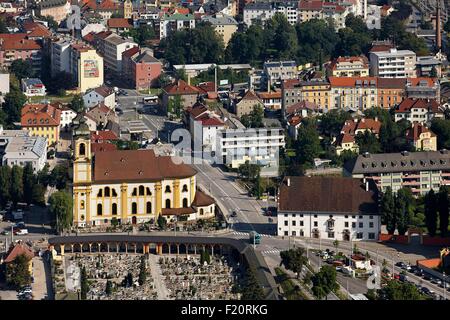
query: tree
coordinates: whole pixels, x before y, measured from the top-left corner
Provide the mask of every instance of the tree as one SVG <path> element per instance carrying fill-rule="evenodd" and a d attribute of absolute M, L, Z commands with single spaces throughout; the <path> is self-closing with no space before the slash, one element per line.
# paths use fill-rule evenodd
<path fill-rule="evenodd" d="M 247 160 L 245 163 L 239 166 L 238 170 L 239 176 L 248 181 L 254 181 L 260 174 L 261 168 L 262 167 L 256 164 L 252 164 Z"/>
<path fill-rule="evenodd" d="M 266 54 L 273 59 L 278 59 L 282 60 L 291 59 L 296 56 L 298 49 L 298 40 L 295 29 L 288 21 L 285 15 L 281 13 L 275 13 L 271 20 L 266 21 L 264 31 L 264 35 L 266 39 Z"/>
<path fill-rule="evenodd" d="M 145 45 L 147 41 L 155 38 L 155 31 L 153 27 L 154 26 L 146 25 L 141 25 L 137 28 L 134 28 L 129 31 L 124 33 L 125 36 L 132 37 L 135 42 L 136 42 L 141 46 Z"/>
<path fill-rule="evenodd" d="M 8 166 L 0 166 L 0 207 L 4 207 L 11 199 L 11 192 L 10 194 L 11 186 L 11 181 L 12 175 L 11 168 Z"/>
<path fill-rule="evenodd" d="M 25 202 L 29 205 L 33 202 L 33 188 L 36 182 L 36 178 L 35 177 L 33 168 L 30 162 L 27 162 L 23 170 L 23 184 L 24 198 Z"/>
<path fill-rule="evenodd" d="M 394 198 L 392 193 L 392 189 L 389 187 L 387 187 L 385 192 L 382 195 L 381 200 L 380 211 L 382 215 L 382 219 L 383 223 L 385 223 L 389 234 L 394 234 L 396 228 L 395 213 L 395 205 Z"/>
<path fill-rule="evenodd" d="M 246 272 L 245 276 L 241 290 L 241 300 L 261 300 L 265 299 L 263 290 L 256 278 L 253 270 L 249 267 Z"/>
<path fill-rule="evenodd" d="M 31 274 L 29 270 L 29 265 L 30 259 L 26 255 L 22 254 L 16 257 L 11 263 L 7 264 L 6 269 L 6 280 L 9 286 L 14 287 L 12 288 L 18 289 L 24 286 L 31 284 Z"/>
<path fill-rule="evenodd" d="M 89 286 L 87 276 L 86 267 L 85 269 L 84 265 L 81 271 L 80 278 L 81 300 L 86 300 L 87 298 L 87 294 L 89 290 Z"/>
<path fill-rule="evenodd" d="M 138 278 L 138 281 L 139 285 L 143 285 L 145 283 L 147 276 L 147 272 L 146 268 L 145 259 L 144 257 L 141 257 L 140 266 L 140 270 Z"/>
<path fill-rule="evenodd" d="M 413 207 L 414 199 L 411 190 L 408 188 L 400 188 L 397 192 L 395 199 L 395 210 L 394 208 L 395 216 L 395 220 L 397 225 L 397 229 L 400 235 L 404 235 L 407 231 L 414 208 Z"/>
<path fill-rule="evenodd" d="M 242 124 L 248 128 L 258 128 L 263 127 L 264 110 L 262 106 L 256 105 L 254 105 L 252 111 L 248 114 L 242 116 L 241 119 Z"/>
<path fill-rule="evenodd" d="M 38 205 L 42 207 L 45 207 L 45 191 L 46 191 L 44 186 L 40 184 L 34 184 L 32 190 L 32 203 Z"/>
<path fill-rule="evenodd" d="M 319 128 L 321 133 L 330 137 L 335 137 L 339 135 L 343 126 L 346 121 L 351 119 L 351 115 L 347 112 L 340 110 L 334 109 L 324 114 L 320 117 Z"/>
<path fill-rule="evenodd" d="M 304 265 L 308 263 L 308 261 L 306 257 L 305 256 L 305 249 L 300 247 L 298 248 L 280 252 L 281 262 L 285 267 L 285 268 L 294 272 L 297 276 L 298 279 L 299 277 Z"/>
<path fill-rule="evenodd" d="M 433 66 L 430 72 L 430 77 L 434 78 L 438 77 L 438 75 L 437 70 L 435 66 Z"/>
<path fill-rule="evenodd" d="M 314 158 L 318 157 L 321 151 L 320 139 L 316 127 L 314 120 L 304 119 L 298 131 L 297 151 L 299 163 L 302 164 L 312 165 L 314 162 Z"/>
<path fill-rule="evenodd" d="M 66 187 L 67 183 L 69 180 L 69 169 L 67 164 L 57 164 L 52 170 L 49 178 L 49 182 L 50 186 L 55 186 L 59 190 L 64 190 Z"/>
<path fill-rule="evenodd" d="M 167 226 L 167 222 L 166 218 L 161 215 L 159 215 L 157 221 L 158 226 L 161 230 L 165 230 Z"/>
<path fill-rule="evenodd" d="M 377 137 L 371 132 L 367 130 L 362 133 L 360 132 L 356 135 L 355 140 L 359 148 L 359 154 L 363 154 L 367 152 L 373 154 L 374 154 L 382 152 L 380 143 Z"/>
<path fill-rule="evenodd" d="M 50 204 L 49 210 L 51 214 L 55 217 L 56 221 L 56 228 L 58 232 L 60 232 L 68 228 L 72 225 L 73 219 L 73 202 L 72 198 L 70 194 L 64 191 L 57 191 L 50 196 L 49 201 L 49 206 Z"/>
<path fill-rule="evenodd" d="M 10 190 L 11 194 L 11 199 L 15 205 L 23 200 L 23 168 L 16 165 L 14 165 L 11 172 L 11 186 Z"/>
<path fill-rule="evenodd" d="M 210 256 L 208 251 L 206 250 L 202 250 L 200 256 L 200 264 L 202 264 L 203 265 L 205 261 L 208 264 L 210 264 Z"/>
<path fill-rule="evenodd" d="M 82 96 L 80 95 L 82 94 L 77 94 L 73 96 L 73 97 L 70 104 L 71 109 L 78 113 L 83 112 L 85 109 L 84 101 Z"/>
<path fill-rule="evenodd" d="M 450 121 L 443 119 L 433 119 L 430 127 L 431 131 L 435 133 L 437 136 L 438 148 L 440 149 L 444 148 L 446 149 L 450 149 Z"/>
<path fill-rule="evenodd" d="M 403 282 L 391 280 L 387 284 L 386 286 L 379 290 L 378 295 L 379 300 L 424 300 L 425 298 L 419 291 L 416 286 L 412 283 L 408 282 Z"/>
<path fill-rule="evenodd" d="M 441 237 L 446 237 L 448 232 L 449 218 L 449 199 L 448 190 L 447 186 L 441 186 L 438 194 L 437 197 L 439 217 L 439 226 Z"/>
<path fill-rule="evenodd" d="M 58 22 L 56 22 L 52 16 L 48 15 L 46 16 L 39 16 L 39 19 L 41 19 L 47 22 L 48 24 L 49 29 L 51 29 L 55 31 L 57 30 L 59 26 Z"/>
<path fill-rule="evenodd" d="M 425 199 L 425 220 L 428 231 L 431 237 L 435 236 L 437 228 L 437 198 L 434 191 L 431 189 L 426 195 L 424 201 Z"/>
<path fill-rule="evenodd" d="M 336 290 L 340 287 L 336 281 L 337 276 L 335 268 L 329 265 L 321 266 L 321 270 L 312 277 L 312 281 L 313 285 L 312 290 L 315 296 L 321 299 L 327 296 L 331 292 Z"/>
<path fill-rule="evenodd" d="M 4 18 L 0 18 L 0 33 L 8 33 L 7 25 Z"/>
<path fill-rule="evenodd" d="M 32 64 L 30 60 L 26 60 L 18 59 L 16 60 L 12 61 L 10 69 L 11 73 L 13 73 L 19 81 L 24 78 L 30 78 L 34 77 L 34 73 Z"/>
<path fill-rule="evenodd" d="M 23 106 L 26 102 L 26 96 L 17 88 L 11 85 L 10 93 L 6 94 L 3 106 L 3 110 L 6 116 L 6 123 L 9 124 L 20 121 L 21 115 L 21 111 Z M 20 61 L 19 59 L 14 61 Z"/>

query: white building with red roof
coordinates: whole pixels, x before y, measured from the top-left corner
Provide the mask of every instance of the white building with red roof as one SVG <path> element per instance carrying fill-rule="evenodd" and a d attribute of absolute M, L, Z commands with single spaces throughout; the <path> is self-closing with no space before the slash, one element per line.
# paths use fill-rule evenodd
<path fill-rule="evenodd" d="M 198 104 L 189 111 L 189 128 L 191 133 L 191 137 L 197 147 L 200 145 L 202 150 L 206 152 L 217 151 L 217 143 L 219 132 L 219 130 L 223 130 L 225 128 L 225 124 L 218 115 L 213 112 L 209 111 L 206 106 Z"/>
<path fill-rule="evenodd" d="M 115 106 L 115 93 L 113 89 L 103 85 L 102 86 L 92 89 L 88 91 L 84 94 L 83 99 L 85 107 L 90 108 L 95 106 L 101 103 L 113 110 Z"/>
<path fill-rule="evenodd" d="M 414 146 L 417 151 L 437 151 L 437 136 L 428 128 L 424 125 L 419 123 L 412 123 L 410 128 L 406 131 L 406 137 L 412 146 Z"/>
<path fill-rule="evenodd" d="M 395 110 L 395 115 L 394 117 L 396 122 L 405 119 L 411 122 L 417 122 L 423 124 L 431 123 L 432 118 L 444 118 L 444 114 L 437 101 L 430 99 L 418 99 L 406 98 L 399 104 Z"/>

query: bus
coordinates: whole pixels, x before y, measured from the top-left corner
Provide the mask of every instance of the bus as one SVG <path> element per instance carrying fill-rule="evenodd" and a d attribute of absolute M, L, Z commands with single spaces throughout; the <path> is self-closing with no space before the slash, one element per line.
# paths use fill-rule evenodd
<path fill-rule="evenodd" d="M 146 96 L 148 97 L 143 97 L 143 103 L 146 104 L 158 104 L 159 100 L 158 96 Z"/>
<path fill-rule="evenodd" d="M 260 234 L 254 231 L 251 231 L 249 234 L 249 240 L 251 244 L 260 244 L 261 240 L 261 238 Z"/>

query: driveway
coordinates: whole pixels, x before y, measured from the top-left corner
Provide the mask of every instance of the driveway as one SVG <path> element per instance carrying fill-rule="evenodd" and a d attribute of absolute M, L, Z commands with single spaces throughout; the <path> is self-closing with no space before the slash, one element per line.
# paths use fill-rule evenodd
<path fill-rule="evenodd" d="M 42 257 L 34 257 L 33 260 L 33 270 L 34 282 L 32 283 L 32 287 L 34 298 L 34 300 L 44 300 L 46 295 L 50 299 L 52 296 L 51 290 L 52 292 L 51 276 L 49 273 L 50 269 L 49 266 L 46 266 L 47 262 L 44 261 Z"/>

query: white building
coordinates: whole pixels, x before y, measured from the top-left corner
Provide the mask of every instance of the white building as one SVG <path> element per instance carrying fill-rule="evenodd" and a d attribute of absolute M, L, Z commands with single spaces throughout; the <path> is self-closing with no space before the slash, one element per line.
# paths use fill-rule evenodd
<path fill-rule="evenodd" d="M 36 78 L 23 78 L 21 81 L 21 87 L 22 91 L 27 97 L 38 96 L 45 96 L 46 94 L 46 88 L 45 86 L 40 79 Z"/>
<path fill-rule="evenodd" d="M 70 63 L 71 65 L 70 56 L 70 46 L 73 41 L 70 37 L 68 38 L 63 38 L 55 42 L 51 42 L 51 73 L 53 77 L 60 72 L 65 72 L 70 73 Z"/>
<path fill-rule="evenodd" d="M 60 129 L 66 129 L 70 127 L 74 118 L 76 117 L 77 113 L 71 109 L 66 106 L 60 106 L 59 109 L 61 110 Z"/>
<path fill-rule="evenodd" d="M 120 73 L 122 69 L 122 53 L 127 50 L 133 47 L 139 46 L 135 42 L 128 38 L 120 36 L 114 33 L 104 39 L 100 40 L 104 42 L 103 47 L 105 51 L 104 54 L 104 62 L 105 68 L 111 69 L 113 71 Z"/>
<path fill-rule="evenodd" d="M 35 172 L 37 172 L 43 169 L 46 163 L 47 157 L 47 139 L 39 136 L 31 136 L 29 132 L 24 130 L 3 130 L 3 126 L 0 126 L 0 166 L 6 165 L 11 166 L 17 165 L 22 167 L 30 162 Z"/>
<path fill-rule="evenodd" d="M 189 127 L 193 141 L 195 146 L 201 145 L 201 150 L 207 152 L 217 151 L 217 139 L 218 141 L 219 130 L 223 130 L 225 127 L 225 123 L 221 120 L 219 116 L 212 112 L 208 111 L 207 107 L 203 106 L 199 106 L 194 108 L 190 111 L 189 118 Z"/>
<path fill-rule="evenodd" d="M 8 73 L 0 73 L 0 104 L 3 103 L 5 95 L 9 93 L 10 91 L 10 74 Z"/>
<path fill-rule="evenodd" d="M 370 30 L 377 29 L 381 29 L 381 6 L 375 5 L 369 5 L 368 7 L 366 20 L 365 18 L 367 28 Z"/>
<path fill-rule="evenodd" d="M 361 183 L 359 179 L 336 177 L 286 177 L 279 190 L 279 194 L 277 232 L 279 236 L 306 237 L 348 241 L 377 240 L 381 227 L 381 217 L 378 213 L 377 199 L 374 192 L 367 190 Z"/>
<path fill-rule="evenodd" d="M 160 39 L 167 37 L 170 32 L 185 29 L 191 29 L 195 28 L 195 17 L 191 14 L 183 14 L 175 13 L 171 15 L 166 15 L 166 14 L 161 17 L 160 24 Z"/>
<path fill-rule="evenodd" d="M 289 61 L 266 61 L 263 66 L 265 77 L 268 83 L 268 91 L 271 84 L 281 84 L 281 81 L 289 79 L 298 79 L 297 64 L 293 59 Z"/>
<path fill-rule="evenodd" d="M 115 93 L 113 89 L 105 86 L 101 86 L 90 90 L 85 93 L 83 97 L 85 107 L 89 109 L 90 108 L 95 106 L 100 103 L 102 103 L 109 108 L 112 109 L 115 107 Z"/>
<path fill-rule="evenodd" d="M 271 19 L 277 12 L 285 15 L 288 21 L 291 25 L 295 25 L 298 21 L 298 2 L 281 2 L 277 3 L 261 2 L 254 2 L 245 5 L 243 12 L 243 21 L 247 26 L 251 26 L 253 22 L 258 21 L 263 22 Z"/>
<path fill-rule="evenodd" d="M 371 75 L 380 77 L 385 78 L 416 78 L 416 55 L 413 51 L 407 50 L 398 50 L 393 48 L 388 51 L 379 51 L 370 53 L 370 67 Z"/>

